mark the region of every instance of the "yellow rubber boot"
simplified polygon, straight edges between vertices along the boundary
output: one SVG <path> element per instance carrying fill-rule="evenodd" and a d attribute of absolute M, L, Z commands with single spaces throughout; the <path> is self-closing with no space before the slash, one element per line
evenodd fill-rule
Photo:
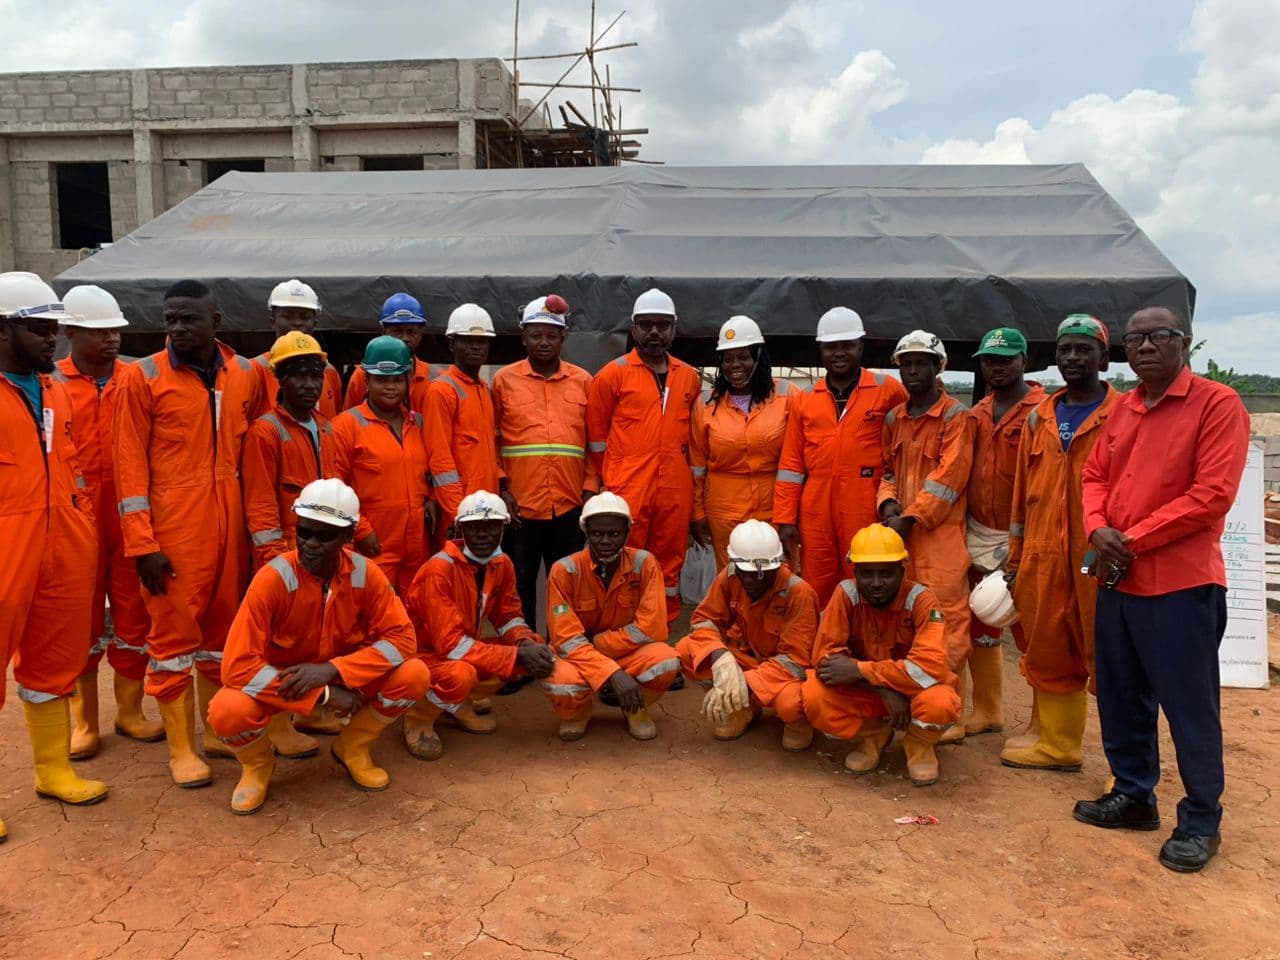
<path fill-rule="evenodd" d="M 435 761 L 443 755 L 443 746 L 440 738 L 434 727 L 435 721 L 443 711 L 425 698 L 404 713 L 403 736 L 407 750 L 415 758 L 426 761 Z"/>
<path fill-rule="evenodd" d="M 2 819 L 0 819 L 0 844 L 3 844 L 8 839 L 7 829 Z"/>
<path fill-rule="evenodd" d="M 1040 734 L 1039 701 L 1039 692 L 1032 687 L 1033 698 L 1031 715 L 1027 727 L 1021 734 L 1007 739 L 1005 743 L 1005 749 L 1015 749 L 1031 747 L 1039 740 Z"/>
<path fill-rule="evenodd" d="M 113 685 L 116 703 L 116 716 L 114 727 L 116 734 L 141 742 L 155 742 L 164 738 L 164 728 L 161 720 L 153 720 L 145 716 L 142 710 L 144 687 L 143 680 L 133 680 L 115 672 L 113 680 Z"/>
<path fill-rule="evenodd" d="M 276 755 L 290 759 L 300 759 L 315 756 L 318 752 L 319 746 L 316 740 L 295 730 L 289 713 L 283 712 L 272 715 L 268 723 L 267 733 Z"/>
<path fill-rule="evenodd" d="M 939 731 L 922 728 L 913 723 L 909 726 L 904 741 L 904 749 L 907 760 L 907 770 L 912 783 L 917 786 L 926 786 L 936 783 L 939 777 L 938 762 L 934 747 L 940 740 Z"/>
<path fill-rule="evenodd" d="M 75 805 L 93 804 L 105 798 L 108 791 L 107 783 L 79 778 L 71 764 L 69 754 L 70 732 L 70 711 L 67 697 L 59 697 L 40 703 L 23 702 L 25 718 L 32 749 L 35 772 L 35 789 L 38 795 Z"/>
<path fill-rule="evenodd" d="M 234 751 L 241 765 L 241 777 L 233 793 L 231 808 L 236 815 L 249 815 L 255 813 L 265 804 L 269 783 L 275 764 L 275 753 L 270 735 L 261 735 L 251 743 Z M 287 718 L 289 714 L 277 714 Z"/>
<path fill-rule="evenodd" d="M 745 734 L 755 720 L 760 714 L 760 710 L 749 707 L 732 712 L 730 716 L 724 723 L 715 725 L 712 731 L 713 738 L 720 741 L 729 741 L 739 738 Z"/>
<path fill-rule="evenodd" d="M 790 752 L 798 752 L 807 750 L 812 743 L 814 736 L 814 730 L 806 719 L 802 718 L 798 721 L 784 724 L 781 740 L 781 745 L 784 750 Z"/>
<path fill-rule="evenodd" d="M 489 716 L 478 716 L 471 701 L 464 701 L 456 711 L 447 714 L 447 718 L 451 720 L 457 727 L 465 732 L 476 734 L 490 734 L 496 731 L 497 727 L 496 720 Z"/>
<path fill-rule="evenodd" d="M 867 721 L 860 729 L 845 760 L 845 769 L 857 775 L 869 774 L 878 768 L 894 736 L 893 728 L 885 721 Z"/>
<path fill-rule="evenodd" d="M 203 728 L 202 747 L 205 758 L 224 758 L 233 759 L 236 755 L 224 742 L 215 735 L 209 723 L 209 708 L 213 698 L 221 688 L 220 684 L 216 683 L 197 671 L 195 675 L 200 705 Z"/>
<path fill-rule="evenodd" d="M 331 747 L 331 755 L 348 773 L 354 783 L 363 790 L 374 792 L 386 789 L 390 780 L 388 773 L 373 763 L 370 751 L 373 743 L 391 721 L 383 718 L 375 712 L 371 706 L 366 706 L 354 715 L 343 731 L 334 741 Z"/>
<path fill-rule="evenodd" d="M 593 712 L 593 699 L 588 699 L 577 713 L 571 717 L 560 721 L 558 735 L 562 741 L 576 741 L 584 736 Z"/>
<path fill-rule="evenodd" d="M 295 730 L 328 736 L 335 736 L 343 731 L 343 723 L 327 706 L 317 706 L 311 713 L 304 717 L 300 716 L 295 716 L 293 724 Z"/>
<path fill-rule="evenodd" d="M 963 744 L 965 737 L 965 726 L 963 722 L 969 698 L 962 674 L 959 685 L 960 705 L 959 715 L 960 720 L 950 726 L 942 735 L 938 741 L 939 745 L 954 745 Z M 967 664 L 961 670 L 961 675 L 967 668 Z"/>
<path fill-rule="evenodd" d="M 1003 699 L 1003 650 L 1000 645 L 990 646 L 974 645 L 969 660 L 969 668 L 972 681 L 972 712 L 964 724 L 965 734 L 972 735 L 1002 731 L 1004 726 Z"/>
<path fill-rule="evenodd" d="M 642 688 L 643 708 L 633 713 L 624 713 L 630 735 L 635 739 L 645 741 L 654 739 L 657 735 L 656 725 L 648 714 L 648 707 L 660 700 L 665 691 L 658 691 Z"/>
<path fill-rule="evenodd" d="M 169 753 L 169 766 L 173 783 L 182 788 L 197 788 L 211 784 L 211 770 L 195 751 L 194 716 L 195 693 L 189 684 L 181 696 L 168 703 L 158 702 Z"/>
<path fill-rule="evenodd" d="M 502 686 L 504 681 L 500 678 L 491 677 L 477 683 L 470 699 L 471 706 L 476 714 L 482 716 L 490 714 L 493 708 L 492 695 Z"/>
<path fill-rule="evenodd" d="M 1032 747 L 1018 748 L 1005 748 L 1001 754 L 1002 765 L 1018 768 L 1041 769 L 1077 773 L 1082 767 L 1082 744 L 1087 712 L 1087 693 L 1083 691 L 1066 694 L 1059 694 L 1040 691 L 1039 704 L 1041 729 L 1038 741 Z"/>
<path fill-rule="evenodd" d="M 70 759 L 81 760 L 93 757 L 98 752 L 100 735 L 99 724 L 98 673 L 81 675 L 77 680 L 75 690 L 69 699 L 72 723 L 70 750 Z"/>

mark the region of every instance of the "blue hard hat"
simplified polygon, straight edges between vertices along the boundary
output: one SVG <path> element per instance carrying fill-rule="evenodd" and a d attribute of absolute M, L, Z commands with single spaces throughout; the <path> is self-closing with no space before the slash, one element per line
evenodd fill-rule
<path fill-rule="evenodd" d="M 399 292 L 390 296 L 383 304 L 381 314 L 381 323 L 386 324 L 425 324 L 425 319 L 420 302 L 414 297 L 406 293 Z"/>

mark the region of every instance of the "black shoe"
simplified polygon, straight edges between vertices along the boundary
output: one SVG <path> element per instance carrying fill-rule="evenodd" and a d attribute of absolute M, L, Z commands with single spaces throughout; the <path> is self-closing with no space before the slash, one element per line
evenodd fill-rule
<path fill-rule="evenodd" d="M 507 682 L 496 691 L 496 696 L 509 696 L 517 693 L 527 685 L 534 682 L 534 677 L 525 675 L 513 679 Z"/>
<path fill-rule="evenodd" d="M 1176 827 L 1170 838 L 1165 842 L 1160 851 L 1159 860 L 1162 865 L 1177 872 L 1186 873 L 1199 872 L 1215 856 L 1219 849 L 1221 840 L 1220 833 L 1209 836 L 1199 836 L 1188 833 Z"/>
<path fill-rule="evenodd" d="M 675 679 L 668 689 L 671 691 L 676 691 L 684 689 L 685 685 L 685 681 L 683 673 L 678 673 Z"/>
<path fill-rule="evenodd" d="M 1114 790 L 1093 801 L 1078 801 L 1073 808 L 1073 817 L 1080 822 L 1103 828 L 1119 828 L 1148 831 L 1160 828 L 1160 819 L 1156 803 L 1145 804 Z"/>
<path fill-rule="evenodd" d="M 611 707 L 620 707 L 620 701 L 609 685 L 602 686 L 597 694 L 600 701 L 604 704 Z"/>

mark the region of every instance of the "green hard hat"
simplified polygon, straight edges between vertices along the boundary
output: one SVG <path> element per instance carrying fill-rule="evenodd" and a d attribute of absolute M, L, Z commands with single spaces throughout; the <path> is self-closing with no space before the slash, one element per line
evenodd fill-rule
<path fill-rule="evenodd" d="M 395 376 L 408 374 L 413 369 L 413 359 L 408 345 L 396 337 L 383 335 L 373 338 L 366 347 L 361 366 L 368 376 Z"/>

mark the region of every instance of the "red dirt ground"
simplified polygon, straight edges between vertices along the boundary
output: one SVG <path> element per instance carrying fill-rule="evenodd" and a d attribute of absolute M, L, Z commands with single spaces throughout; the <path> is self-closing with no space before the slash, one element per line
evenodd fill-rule
<path fill-rule="evenodd" d="M 998 765 L 1001 736 L 983 736 L 941 751 L 943 781 L 930 789 L 913 788 L 897 748 L 884 771 L 856 780 L 818 745 L 799 756 L 781 753 L 776 722 L 764 722 L 735 744 L 715 744 L 698 715 L 698 691 L 675 693 L 654 711 L 661 735 L 651 743 L 631 742 L 615 710 L 600 709 L 585 741 L 562 745 L 551 713 L 535 690 L 496 700 L 500 730 L 490 738 L 445 731 L 446 756 L 432 765 L 415 762 L 401 748 L 397 724 L 375 749 L 394 779 L 384 794 L 360 794 L 327 757 L 279 762 L 267 806 L 255 817 L 235 818 L 227 806 L 238 768 L 217 760 L 212 788 L 183 792 L 168 781 L 163 744 L 136 745 L 111 735 L 84 771 L 111 781 L 107 802 L 78 810 L 34 797 L 19 706 L 10 687 L 10 706 L 0 716 L 0 808 L 11 838 L 0 850 L 0 958 L 252 958 L 259 960 L 328 960 L 341 957 L 488 960 L 499 958 L 683 958 L 1025 960 L 1036 958 L 1277 958 L 1280 943 L 1280 691 L 1223 691 L 1227 776 L 1223 852 L 1201 876 L 1173 875 L 1154 861 L 1181 794 L 1166 737 L 1161 833 L 1100 832 L 1070 819 L 1072 801 L 1099 793 L 1105 771 L 1092 716 L 1083 775 L 1014 771 Z M 1010 660 L 1005 676 L 1012 721 L 1025 722 L 1029 700 Z M 898 826 L 895 816 L 936 814 L 937 826 Z M 1272 650 L 1280 646 L 1280 618 L 1271 618 Z M 110 717 L 109 682 L 103 676 L 103 717 Z"/>

